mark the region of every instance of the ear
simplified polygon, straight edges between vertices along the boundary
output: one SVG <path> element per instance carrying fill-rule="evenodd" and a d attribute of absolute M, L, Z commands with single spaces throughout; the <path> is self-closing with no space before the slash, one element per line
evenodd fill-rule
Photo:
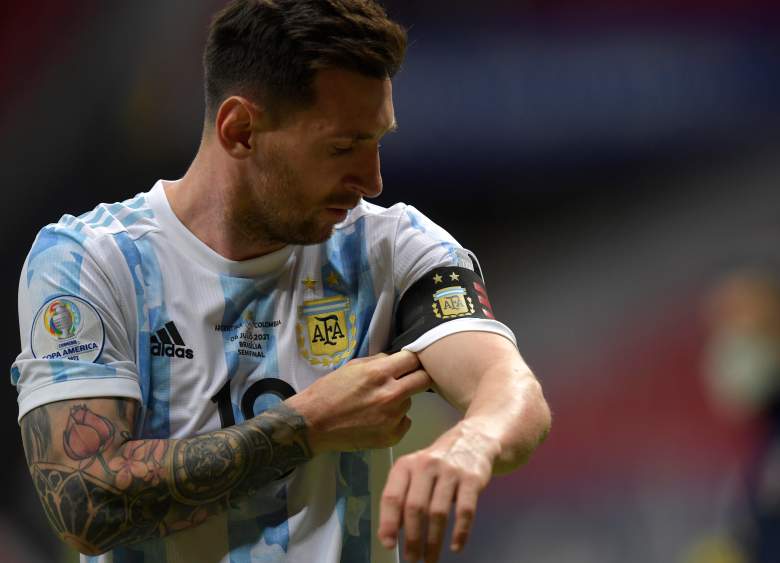
<path fill-rule="evenodd" d="M 221 104 L 217 113 L 215 125 L 215 132 L 220 144 L 226 152 L 236 159 L 245 159 L 253 152 L 253 133 L 259 130 L 264 114 L 262 109 L 247 99 L 239 96 L 231 96 Z"/>

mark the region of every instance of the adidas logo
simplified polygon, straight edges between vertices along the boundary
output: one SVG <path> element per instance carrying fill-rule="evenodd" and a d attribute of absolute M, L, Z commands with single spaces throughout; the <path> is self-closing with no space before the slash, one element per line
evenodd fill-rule
<path fill-rule="evenodd" d="M 154 356 L 168 357 L 173 358 L 173 357 L 193 359 L 194 353 L 192 349 L 187 348 L 173 321 L 169 321 L 150 338 L 151 342 L 151 354 Z"/>

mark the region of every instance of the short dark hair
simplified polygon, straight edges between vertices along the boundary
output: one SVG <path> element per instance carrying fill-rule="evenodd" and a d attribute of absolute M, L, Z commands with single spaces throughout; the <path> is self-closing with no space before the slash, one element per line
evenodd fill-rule
<path fill-rule="evenodd" d="M 212 122 L 221 103 L 230 95 L 241 95 L 262 102 L 273 112 L 292 110 L 308 106 L 314 102 L 313 80 L 317 70 L 331 68 L 351 70 L 375 78 L 392 78 L 399 70 L 406 48 L 406 33 L 399 25 L 388 18 L 383 8 L 373 0 L 232 0 L 212 19 L 203 58 L 205 81 L 206 119 Z"/>

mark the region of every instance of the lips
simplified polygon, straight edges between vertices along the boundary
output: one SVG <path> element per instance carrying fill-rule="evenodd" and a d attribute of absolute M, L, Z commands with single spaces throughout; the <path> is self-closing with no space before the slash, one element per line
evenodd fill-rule
<path fill-rule="evenodd" d="M 356 200 L 352 199 L 346 199 L 339 201 L 335 201 L 327 203 L 326 211 L 340 222 L 345 219 L 349 211 L 359 205 L 362 199 L 360 198 Z"/>
<path fill-rule="evenodd" d="M 336 200 L 326 203 L 326 207 L 329 209 L 347 210 L 347 211 L 352 209 L 359 205 L 363 198 L 358 198 L 357 200 L 349 198 L 351 199 Z"/>
<path fill-rule="evenodd" d="M 349 209 L 335 208 L 327 208 L 326 210 L 328 213 L 330 215 L 339 222 L 343 221 L 348 216 Z"/>

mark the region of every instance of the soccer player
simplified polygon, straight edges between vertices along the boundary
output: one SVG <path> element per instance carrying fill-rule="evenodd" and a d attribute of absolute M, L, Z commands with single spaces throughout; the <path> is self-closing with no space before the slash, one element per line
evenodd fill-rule
<path fill-rule="evenodd" d="M 101 205 L 78 217 L 68 215 L 41 230 L 27 258 L 20 280 L 19 309 L 23 348 L 11 370 L 19 395 L 19 417 L 29 470 L 48 519 L 60 537 L 92 561 L 213 561 L 378 562 L 398 560 L 398 535 L 403 528 L 405 559 L 438 560 L 450 511 L 454 511 L 452 550 L 465 545 L 480 494 L 493 474 L 521 466 L 549 430 L 550 414 L 537 381 L 519 355 L 511 331 L 495 319 L 476 260 L 445 232 L 412 207 L 400 204 L 387 209 L 363 201 L 381 193 L 379 138 L 396 128 L 391 81 L 405 53 L 406 34 L 371 0 L 233 0 L 212 21 L 205 51 L 206 113 L 201 146 L 183 179 L 161 182 L 125 202 Z M 426 448 L 392 462 L 389 448 L 409 430 L 410 396 L 431 388 L 465 413 L 461 420 Z"/>

